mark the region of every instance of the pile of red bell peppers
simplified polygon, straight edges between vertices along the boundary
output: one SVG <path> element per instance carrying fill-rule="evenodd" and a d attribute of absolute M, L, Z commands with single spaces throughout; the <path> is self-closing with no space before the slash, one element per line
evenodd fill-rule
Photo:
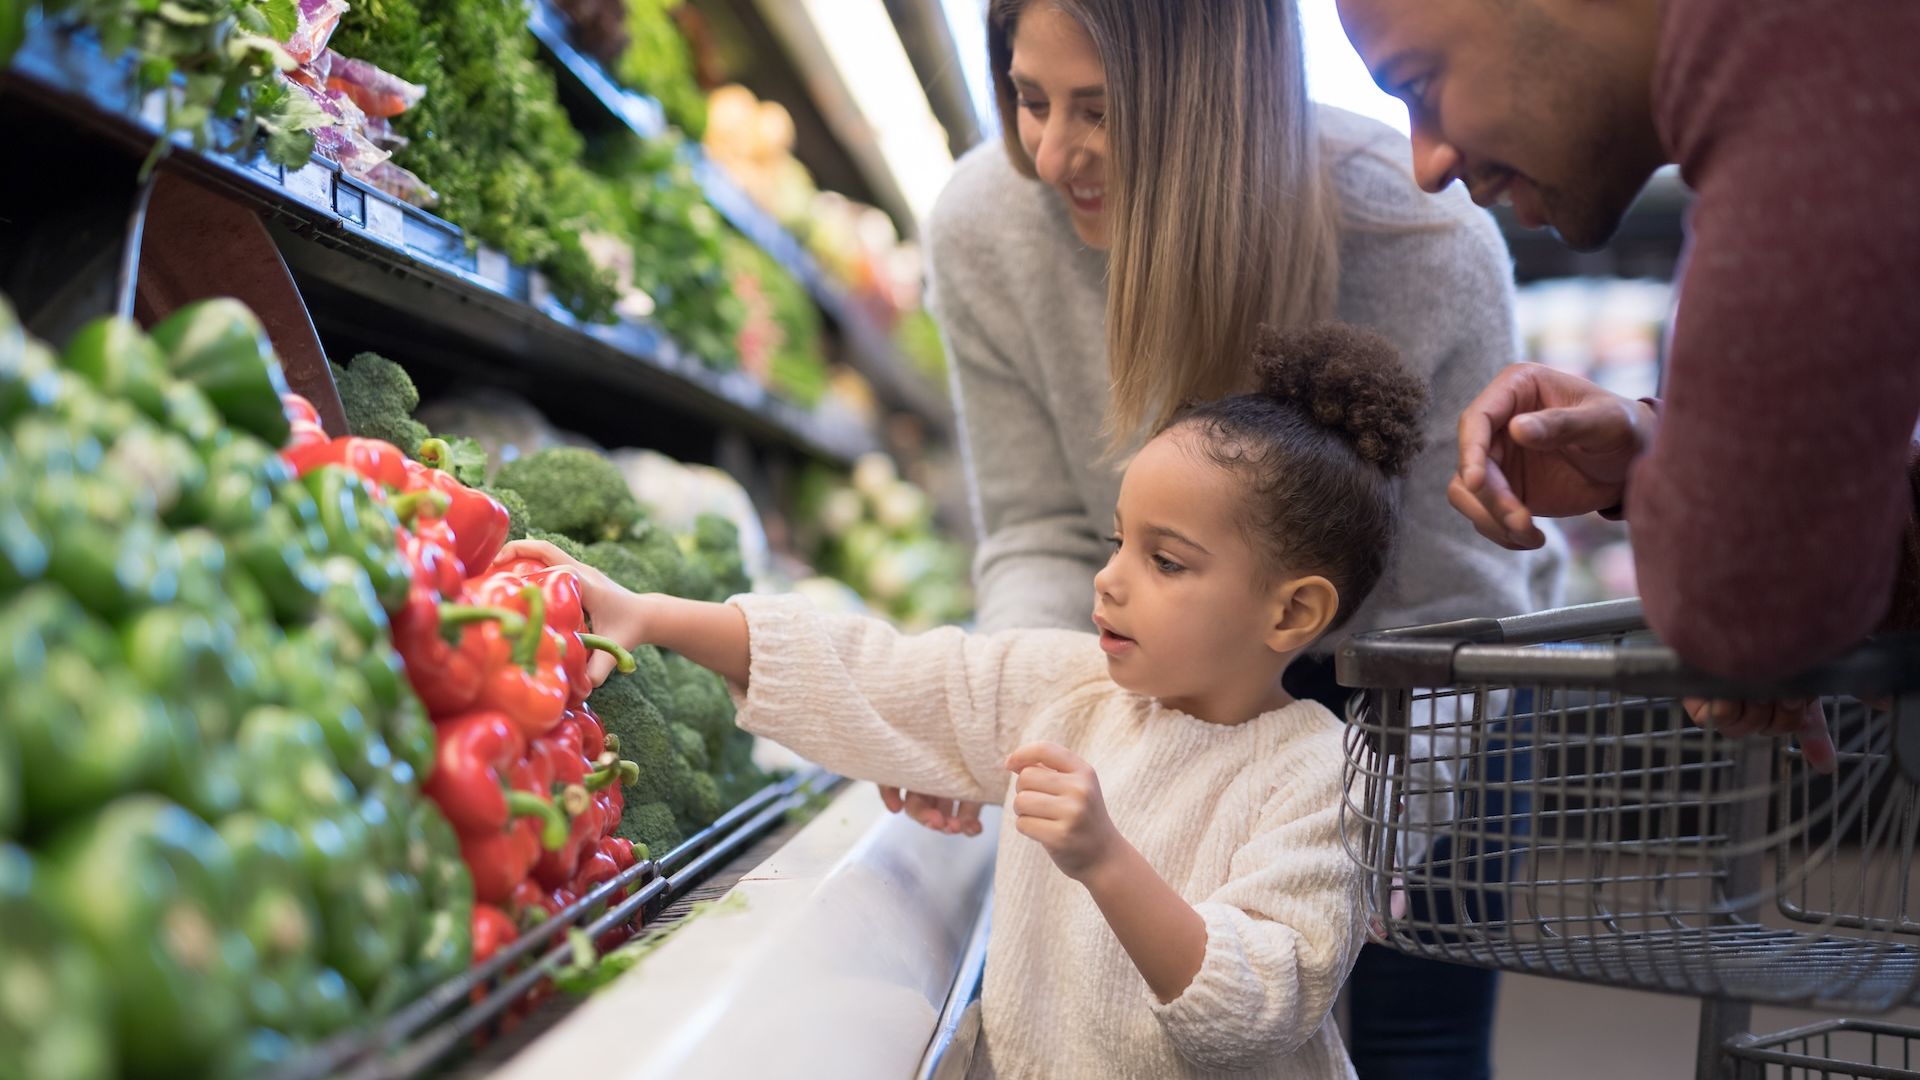
<path fill-rule="evenodd" d="M 565 908 L 636 862 L 631 843 L 611 834 L 622 812 L 622 785 L 638 778 L 637 765 L 618 758 L 618 749 L 585 701 L 593 687 L 586 672 L 591 651 L 611 651 L 623 671 L 632 671 L 633 658 L 615 643 L 589 632 L 574 571 L 522 559 L 494 565 L 508 535 L 509 514 L 498 502 L 432 465 L 446 461 L 447 444 L 429 438 L 415 461 L 390 443 L 361 437 L 327 437 L 311 404 L 289 394 L 294 436 L 283 456 L 302 474 L 327 464 L 342 465 L 361 476 L 378 496 L 416 504 L 398 539 L 411 578 L 404 603 L 391 612 L 393 639 L 413 687 L 435 721 L 438 749 L 424 788 L 454 827 L 474 884 L 474 961 L 479 964 L 515 938 L 519 929 Z"/>

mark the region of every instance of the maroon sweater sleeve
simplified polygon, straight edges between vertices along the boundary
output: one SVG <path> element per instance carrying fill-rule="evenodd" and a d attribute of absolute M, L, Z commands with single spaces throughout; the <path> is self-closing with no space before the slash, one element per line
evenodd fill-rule
<path fill-rule="evenodd" d="M 1831 0 L 1683 0 L 1667 3 L 1654 102 L 1662 136 L 1696 195 L 1657 438 L 1631 475 L 1627 508 L 1639 584 L 1649 622 L 1688 662 L 1735 677 L 1774 678 L 1831 657 L 1875 629 L 1888 613 L 1897 578 L 1910 580 L 1914 551 L 1904 536 L 1913 513 L 1908 453 L 1920 407 L 1920 77 L 1920 4 Z"/>

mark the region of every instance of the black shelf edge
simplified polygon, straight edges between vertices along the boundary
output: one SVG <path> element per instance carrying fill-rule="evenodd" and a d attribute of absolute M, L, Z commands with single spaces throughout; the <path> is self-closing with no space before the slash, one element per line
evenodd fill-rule
<path fill-rule="evenodd" d="M 492 364 L 477 362 L 469 371 L 483 385 L 495 374 L 556 374 L 589 389 L 668 404 L 699 417 L 843 466 L 879 445 L 874 433 L 843 419 L 820 416 L 777 398 L 743 372 L 709 369 L 650 324 L 628 321 L 607 325 L 583 323 L 550 298 L 540 275 L 483 246 L 469 249 L 461 228 L 348 177 L 335 164 L 316 158 L 296 171 L 216 152 L 197 151 L 178 138 L 167 157 L 172 166 L 243 196 L 273 224 L 287 262 L 299 274 L 320 276 L 359 300 L 443 334 L 486 342 L 500 357 Z M 106 59 L 93 35 L 68 31 L 43 20 L 32 27 L 21 50 L 0 76 L 0 90 L 75 121 L 74 131 L 121 142 L 130 150 L 149 148 L 160 135 L 156 95 L 137 101 L 126 61 Z"/>
<path fill-rule="evenodd" d="M 872 383 L 878 396 L 894 408 L 911 412 L 934 424 L 943 435 L 951 433 L 952 409 L 943 391 L 913 369 L 881 329 L 821 269 L 807 248 L 749 196 L 723 167 L 709 158 L 698 144 L 689 140 L 685 150 L 692 172 L 713 208 L 734 228 L 800 281 L 827 317 L 840 329 L 850 364 Z M 547 0 L 531 0 L 528 26 L 557 71 L 611 118 L 643 138 L 653 138 L 668 128 L 663 109 L 655 99 L 621 86 L 599 62 L 581 52 L 572 42 L 570 21 Z"/>

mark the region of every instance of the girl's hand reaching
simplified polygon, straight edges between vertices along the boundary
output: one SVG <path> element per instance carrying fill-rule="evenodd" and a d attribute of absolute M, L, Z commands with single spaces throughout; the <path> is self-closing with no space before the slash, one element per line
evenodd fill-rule
<path fill-rule="evenodd" d="M 1034 742 L 1018 748 L 1006 761 L 1006 768 L 1018 775 L 1013 806 L 1018 831 L 1042 844 L 1061 871 L 1083 885 L 1124 846 L 1107 813 L 1096 774 L 1090 765 L 1063 747 L 1050 742 Z"/>
<path fill-rule="evenodd" d="M 615 641 L 624 648 L 631 650 L 648 643 L 645 598 L 618 585 L 599 570 L 571 557 L 550 542 L 523 539 L 507 544 L 496 558 L 496 565 L 519 559 L 532 559 L 549 566 L 563 566 L 573 570 L 578 579 L 583 607 L 591 621 L 593 631 Z M 589 664 L 588 673 L 596 686 L 602 683 L 614 668 L 615 659 L 611 653 L 596 651 Z"/>

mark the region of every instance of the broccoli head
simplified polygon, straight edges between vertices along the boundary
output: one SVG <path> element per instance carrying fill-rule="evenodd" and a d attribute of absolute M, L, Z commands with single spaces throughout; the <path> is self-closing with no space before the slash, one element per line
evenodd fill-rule
<path fill-rule="evenodd" d="M 753 585 L 745 569 L 738 528 L 731 520 L 718 514 L 704 513 L 697 518 L 693 532 L 680 538 L 680 544 L 689 561 L 699 566 L 710 580 L 710 595 L 715 601 L 750 591 Z"/>
<path fill-rule="evenodd" d="M 648 857 L 659 858 L 682 843 L 683 837 L 671 808 L 664 802 L 639 803 L 629 798 L 624 804 L 621 819 L 616 829 L 616 834 L 646 848 Z"/>
<path fill-rule="evenodd" d="M 599 541 L 586 546 L 584 561 L 605 573 L 612 580 L 631 591 L 638 593 L 666 593 L 678 577 L 678 566 L 663 566 L 648 552 L 638 549 L 629 541 Z"/>
<path fill-rule="evenodd" d="M 718 816 L 718 784 L 710 777 L 696 771 L 683 755 L 668 723 L 632 677 L 615 674 L 593 692 L 588 700 L 608 733 L 618 737 L 620 755 L 639 765 L 639 780 L 625 791 L 628 804 L 660 802 L 670 807 L 678 820 L 702 827 Z M 713 816 L 699 817 L 710 809 Z"/>
<path fill-rule="evenodd" d="M 529 528 L 524 535 L 525 539 L 550 542 L 568 556 L 582 562 L 586 561 L 584 551 L 578 543 L 571 538 L 561 534 L 549 532 L 536 528 Z"/>
<path fill-rule="evenodd" d="M 637 559 L 646 569 L 647 590 L 693 599 L 705 599 L 704 594 L 696 595 L 688 590 L 688 569 L 685 557 L 678 543 L 670 533 L 651 522 L 641 521 L 633 526 L 619 544 Z"/>
<path fill-rule="evenodd" d="M 334 380 L 344 408 L 350 431 L 355 435 L 388 441 L 410 456 L 429 435 L 427 428 L 412 417 L 419 404 L 419 393 L 410 377 L 397 363 L 373 353 L 360 353 L 345 367 L 333 365 Z"/>
<path fill-rule="evenodd" d="M 754 735 L 736 727 L 726 738 L 721 757 L 715 770 L 722 802 L 728 806 L 736 805 L 748 798 L 768 782 L 768 775 L 753 762 Z"/>
<path fill-rule="evenodd" d="M 657 703 L 672 722 L 684 725 L 699 733 L 707 750 L 707 760 L 713 763 L 721 759 L 725 741 L 735 729 L 733 704 L 721 677 L 680 656 L 671 654 L 664 658 L 668 676 L 666 695 Z"/>
<path fill-rule="evenodd" d="M 709 756 L 705 738 L 701 732 L 683 723 L 669 720 L 669 731 L 678 752 L 696 770 L 704 772 L 709 769 Z"/>
<path fill-rule="evenodd" d="M 624 536 L 641 513 L 619 469 L 598 453 L 580 447 L 552 447 L 504 464 L 493 479 L 497 486 L 515 489 L 527 504 L 529 527 L 564 534 L 585 544 Z"/>
<path fill-rule="evenodd" d="M 482 485 L 475 488 L 492 497 L 507 510 L 510 522 L 508 533 L 508 541 L 525 538 L 529 531 L 527 522 L 528 508 L 524 499 L 514 489 L 490 487 Z"/>

